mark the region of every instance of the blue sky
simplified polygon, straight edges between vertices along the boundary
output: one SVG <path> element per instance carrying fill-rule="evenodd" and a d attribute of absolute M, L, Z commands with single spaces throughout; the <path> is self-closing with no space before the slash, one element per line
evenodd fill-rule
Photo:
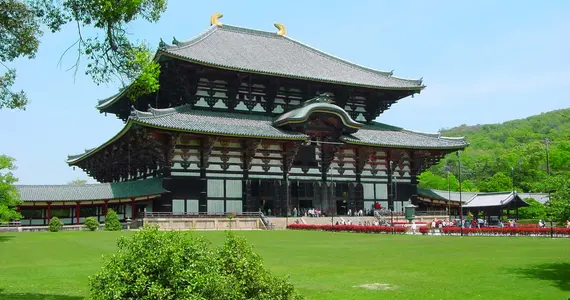
<path fill-rule="evenodd" d="M 157 24 L 137 22 L 128 28 L 134 37 L 157 47 L 160 37 L 169 43 L 174 35 L 179 40 L 189 39 L 208 28 L 210 15 L 216 11 L 224 14 L 223 23 L 275 32 L 273 22 L 286 25 L 288 35 L 307 44 L 348 60 L 377 69 L 392 70 L 397 77 L 423 78 L 427 87 L 419 96 L 404 99 L 380 116 L 379 121 L 419 131 L 435 132 L 442 128 L 465 124 L 497 123 L 570 106 L 570 1 L 349 1 L 194 1 L 170 0 L 168 10 Z M 81 68 L 76 77 L 66 68 L 76 59 L 72 53 L 65 56 L 61 68 L 56 64 L 64 50 L 76 40 L 77 32 L 73 25 L 58 34 L 45 33 L 35 60 L 19 60 L 9 65 L 18 69 L 17 89 L 25 89 L 31 101 L 26 111 L 0 110 L 0 153 L 16 157 L 18 169 L 14 172 L 22 184 L 64 184 L 76 178 L 89 179 L 81 169 L 74 170 L 64 162 L 68 154 L 75 154 L 105 142 L 122 128 L 122 122 L 112 115 L 104 116 L 94 108 L 97 100 L 115 94 L 118 84 L 96 86 Z"/>

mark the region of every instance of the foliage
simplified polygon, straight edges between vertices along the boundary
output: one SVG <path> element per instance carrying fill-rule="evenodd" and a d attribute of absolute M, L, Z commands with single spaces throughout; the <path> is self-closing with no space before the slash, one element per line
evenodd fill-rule
<path fill-rule="evenodd" d="M 24 91 L 13 92 L 11 88 L 15 82 L 16 70 L 6 65 L 18 57 L 34 58 L 40 44 L 39 39 L 43 33 L 40 27 L 45 26 L 52 32 L 60 31 L 64 25 L 72 23 L 77 27 L 77 40 L 63 52 L 64 56 L 70 50 L 76 51 L 77 57 L 74 65 L 70 69 L 78 70 L 81 57 L 87 57 L 86 74 L 91 76 L 96 84 L 107 83 L 117 79 L 124 84 L 134 82 L 130 92 L 130 98 L 156 91 L 158 86 L 159 65 L 152 60 L 152 54 L 144 42 L 134 42 L 128 39 L 127 25 L 136 20 L 141 19 L 151 22 L 157 22 L 167 6 L 167 0 L 126 0 L 122 1 L 104 0 L 5 0 L 0 2 L 0 64 L 8 70 L 0 78 L 0 108 L 24 109 L 28 101 Z M 94 34 L 86 35 L 86 31 Z"/>
<path fill-rule="evenodd" d="M 420 174 L 418 177 L 420 183 L 419 186 L 427 188 L 442 190 L 459 191 L 459 181 L 453 173 L 448 173 L 446 177 L 442 177 L 433 173 L 429 170 Z M 467 180 L 462 180 L 461 190 L 467 192 L 478 192 L 477 188 L 471 181 Z"/>
<path fill-rule="evenodd" d="M 118 216 L 116 212 L 112 209 L 108 209 L 107 216 L 106 214 L 105 221 L 105 231 L 118 231 L 122 230 L 122 225 L 120 224 Z"/>
<path fill-rule="evenodd" d="M 83 185 L 87 183 L 87 180 L 81 179 L 76 179 L 74 180 L 69 182 L 68 184 L 75 185 Z"/>
<path fill-rule="evenodd" d="M 84 222 L 84 224 L 90 231 L 94 231 L 98 229 L 100 225 L 96 218 L 94 217 L 87 217 Z"/>
<path fill-rule="evenodd" d="M 469 180 L 475 191 L 487 192 L 510 191 L 514 188 L 520 192 L 545 192 L 553 191 L 554 198 L 570 200 L 569 193 L 563 192 L 565 183 L 570 182 L 570 109 L 563 109 L 529 117 L 525 119 L 509 121 L 501 124 L 493 124 L 470 126 L 465 125 L 441 131 L 444 136 L 465 136 L 470 145 L 461 155 L 461 165 L 462 179 Z M 448 155 L 437 164 L 419 176 L 420 183 L 423 187 L 447 190 L 447 177 L 449 173 L 458 175 L 458 159 L 456 155 Z M 549 161 L 549 169 L 546 163 L 546 139 L 549 139 L 548 147 Z M 451 183 L 454 191 L 455 184 Z M 464 181 L 463 186 L 467 185 Z"/>
<path fill-rule="evenodd" d="M 274 277 L 263 267 L 261 258 L 254 252 L 244 239 L 228 233 L 225 243 L 219 249 L 212 249 L 210 243 L 202 237 L 195 236 L 187 232 L 169 231 L 160 231 L 154 226 L 145 226 L 131 237 L 123 237 L 119 238 L 117 254 L 107 257 L 101 270 L 90 279 L 92 299 L 244 299 L 300 299 L 291 284 L 282 279 Z"/>
<path fill-rule="evenodd" d="M 6 222 L 12 220 L 16 220 L 22 218 L 21 214 L 16 211 L 17 207 L 21 202 L 18 191 L 14 185 L 17 181 L 12 172 L 15 168 L 14 163 L 15 159 L 4 155 L 0 155 L 0 223 Z"/>
<path fill-rule="evenodd" d="M 527 198 L 523 200 L 529 204 L 529 206 L 527 207 L 522 207 L 518 209 L 518 215 L 520 219 L 544 219 L 546 215 L 545 209 L 544 205 L 532 198 Z"/>
<path fill-rule="evenodd" d="M 52 217 L 49 223 L 49 231 L 52 232 L 56 232 L 60 231 L 63 226 L 63 222 L 57 217 Z"/>

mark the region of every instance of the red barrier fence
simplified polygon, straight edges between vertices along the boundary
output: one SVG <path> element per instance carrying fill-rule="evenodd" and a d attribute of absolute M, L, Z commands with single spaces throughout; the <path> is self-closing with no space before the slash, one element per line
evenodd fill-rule
<path fill-rule="evenodd" d="M 376 226 L 349 225 L 323 225 L 301 224 L 291 224 L 286 228 L 294 230 L 310 230 L 323 231 L 346 232 L 374 233 L 393 233 L 391 232 L 400 233 L 405 233 L 407 228 L 405 227 Z"/>

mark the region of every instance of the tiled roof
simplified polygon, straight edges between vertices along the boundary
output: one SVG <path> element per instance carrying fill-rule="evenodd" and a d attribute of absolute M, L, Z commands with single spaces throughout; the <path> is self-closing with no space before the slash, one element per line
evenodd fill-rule
<path fill-rule="evenodd" d="M 526 202 L 520 198 L 518 194 L 513 192 L 500 192 L 496 193 L 478 193 L 466 204 L 462 206 L 466 208 L 487 207 L 500 206 L 504 206 L 508 204 L 513 201 L 516 201 L 520 207 L 529 206 Z"/>
<path fill-rule="evenodd" d="M 459 202 L 461 197 L 461 199 L 462 203 L 465 203 L 472 199 L 477 193 L 475 192 L 462 192 L 461 194 L 458 192 L 451 191 L 451 192 L 443 190 L 437 190 L 433 189 L 432 192 L 446 199 L 448 199 L 452 201 Z"/>
<path fill-rule="evenodd" d="M 392 72 L 380 71 L 358 65 L 323 52 L 286 36 L 282 36 L 272 32 L 249 29 L 224 24 L 223 26 L 214 25 L 198 36 L 186 42 L 178 42 L 174 45 L 169 46 L 163 45 L 159 51 L 184 59 L 198 63 L 236 70 L 254 72 L 277 76 L 289 77 L 342 84 L 363 86 L 377 88 L 416 90 L 420 90 L 424 87 L 421 80 L 414 80 L 392 77 Z"/>
<path fill-rule="evenodd" d="M 185 105 L 174 108 L 162 109 L 156 109 L 150 108 L 148 112 L 134 111 L 129 119 L 144 125 L 176 130 L 188 131 L 205 134 L 209 134 L 276 139 L 290 139 L 305 140 L 307 136 L 301 133 L 283 130 L 273 127 L 272 123 L 273 118 L 261 115 L 250 115 L 237 113 L 217 112 L 201 110 L 192 110 L 189 105 Z"/>
<path fill-rule="evenodd" d="M 342 140 L 347 143 L 387 147 L 415 148 L 418 149 L 448 149 L 452 150 L 459 149 L 463 149 L 468 146 L 463 138 L 454 138 L 442 137 L 437 134 L 431 134 L 415 132 L 374 122 L 373 124 L 363 126 L 359 131 L 353 134 L 342 137 Z"/>
<path fill-rule="evenodd" d="M 154 178 L 150 179 L 112 183 L 89 184 L 81 185 L 74 184 L 66 185 L 15 185 L 19 192 L 21 200 L 25 202 L 44 201 L 87 201 L 96 200 L 119 199 L 161 194 L 167 192 L 162 186 L 162 178 Z"/>
<path fill-rule="evenodd" d="M 437 193 L 430 189 L 418 186 L 417 188 L 417 192 L 418 196 L 422 197 L 431 198 L 429 199 L 443 200 L 447 201 L 448 199 L 445 197 L 443 197 Z"/>
<path fill-rule="evenodd" d="M 302 133 L 273 127 L 273 118 L 261 115 L 210 111 L 206 110 L 193 110 L 188 104 L 174 108 L 160 109 L 149 108 L 148 112 L 133 110 L 124 128 L 106 143 L 96 148 L 90 149 L 82 154 L 68 156 L 68 164 L 72 165 L 103 148 L 108 144 L 118 139 L 129 130 L 133 124 L 160 129 L 210 135 L 227 136 L 234 136 L 248 138 L 259 138 L 279 140 L 305 140 L 309 137 Z M 365 125 L 354 134 L 341 136 L 341 140 L 347 143 L 381 147 L 420 149 L 438 149 L 457 150 L 465 148 L 468 144 L 461 138 L 444 138 L 434 134 L 416 133 L 392 126 L 375 122 L 370 125 Z"/>

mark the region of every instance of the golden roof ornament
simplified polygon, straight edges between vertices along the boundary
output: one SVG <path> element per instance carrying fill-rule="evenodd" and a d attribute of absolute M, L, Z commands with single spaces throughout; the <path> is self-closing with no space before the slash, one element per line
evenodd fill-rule
<path fill-rule="evenodd" d="M 223 17 L 223 14 L 219 13 L 215 13 L 211 16 L 210 21 L 210 25 L 212 25 L 223 26 L 223 24 L 218 20 Z"/>
<path fill-rule="evenodd" d="M 274 25 L 278 30 L 277 35 L 284 36 L 286 35 L 286 29 L 284 25 L 283 24 L 275 23 Z"/>

